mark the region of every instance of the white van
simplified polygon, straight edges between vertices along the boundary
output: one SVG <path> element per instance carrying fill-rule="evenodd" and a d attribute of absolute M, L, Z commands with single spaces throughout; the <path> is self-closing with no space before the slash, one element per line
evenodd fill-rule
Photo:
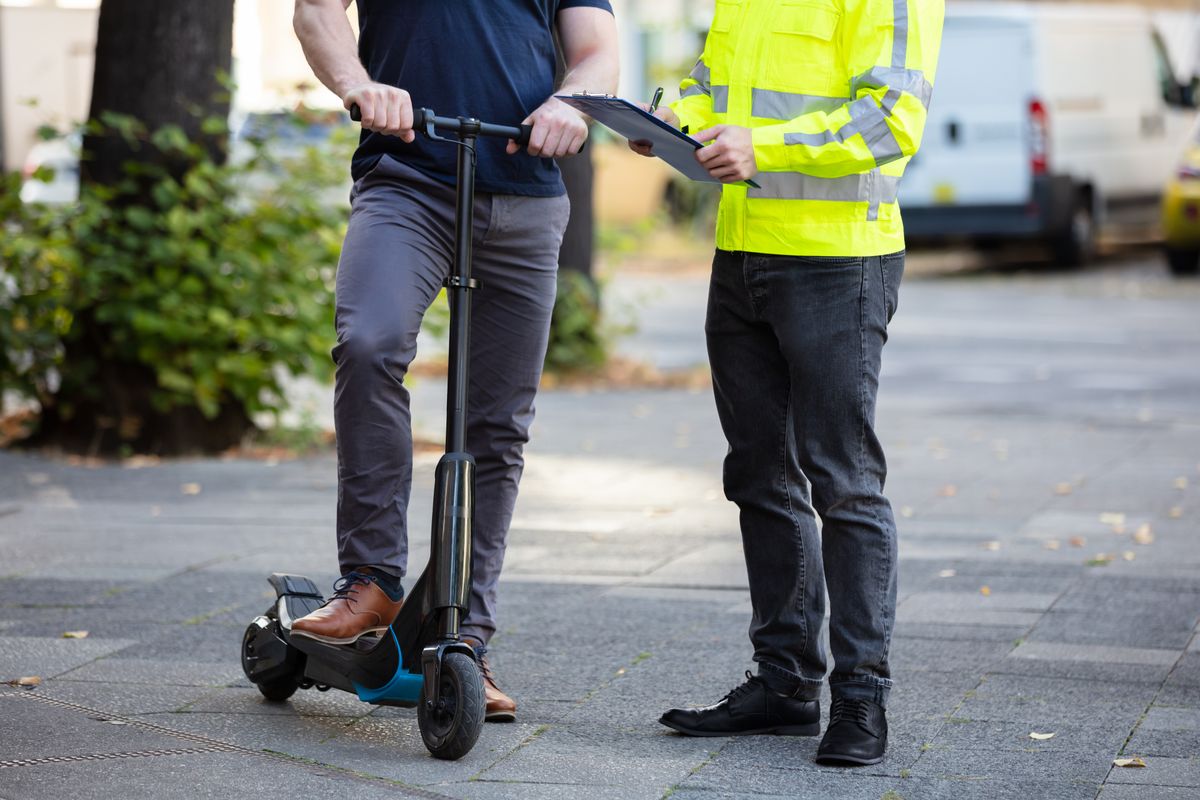
<path fill-rule="evenodd" d="M 984 242 L 1023 238 L 1046 241 L 1059 262 L 1081 263 L 1094 253 L 1098 226 L 1108 221 L 1154 218 L 1163 188 L 1174 168 L 1194 118 L 1192 92 L 1178 83 L 1165 49 L 1145 10 L 1110 6 L 1021 3 L 949 2 L 933 99 L 921 149 L 908 168 L 899 192 L 906 230 L 912 239 L 962 237 Z"/>

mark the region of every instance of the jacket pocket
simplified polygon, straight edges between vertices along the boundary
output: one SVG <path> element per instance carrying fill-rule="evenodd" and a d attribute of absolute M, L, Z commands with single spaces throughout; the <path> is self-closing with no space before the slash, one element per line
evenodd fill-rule
<path fill-rule="evenodd" d="M 763 62 L 760 74 L 764 74 L 771 85 L 760 87 L 775 90 L 829 96 L 835 73 L 840 70 L 841 59 L 838 32 L 841 16 L 837 9 L 818 0 L 786 3 L 779 7 L 769 23 L 764 42 Z"/>

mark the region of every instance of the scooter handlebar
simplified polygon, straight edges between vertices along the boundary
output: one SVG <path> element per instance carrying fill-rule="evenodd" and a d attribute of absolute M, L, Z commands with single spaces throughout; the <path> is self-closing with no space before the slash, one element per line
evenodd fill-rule
<path fill-rule="evenodd" d="M 431 109 L 417 108 L 413 110 L 413 130 L 426 131 L 431 127 L 441 132 L 458 133 L 463 130 L 463 119 L 436 116 Z M 528 145 L 532 129 L 531 125 L 508 126 L 479 122 L 475 135 L 511 139 L 522 147 Z M 351 120 L 361 123 L 361 110 L 357 104 L 352 104 L 350 111 Z"/>

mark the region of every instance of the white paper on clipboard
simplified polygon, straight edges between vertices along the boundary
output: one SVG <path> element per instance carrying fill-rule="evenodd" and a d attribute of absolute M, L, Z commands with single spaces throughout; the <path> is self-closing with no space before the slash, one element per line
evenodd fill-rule
<path fill-rule="evenodd" d="M 695 158 L 695 151 L 703 146 L 699 142 L 624 99 L 600 95 L 556 95 L 557 98 L 588 115 L 611 130 L 631 141 L 644 141 L 652 144 L 652 154 L 661 159 L 690 179 L 703 182 L 721 184 L 719 180 L 711 176 Z M 757 185 L 748 180 L 749 185 Z"/>

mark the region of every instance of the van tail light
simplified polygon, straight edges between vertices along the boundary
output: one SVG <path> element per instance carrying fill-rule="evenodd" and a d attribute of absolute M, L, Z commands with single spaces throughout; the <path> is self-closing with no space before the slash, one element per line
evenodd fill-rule
<path fill-rule="evenodd" d="M 1048 117 L 1046 109 L 1040 100 L 1034 98 L 1029 105 L 1030 155 L 1031 170 L 1034 175 L 1045 175 L 1048 171 L 1048 158 L 1049 140 Z"/>

